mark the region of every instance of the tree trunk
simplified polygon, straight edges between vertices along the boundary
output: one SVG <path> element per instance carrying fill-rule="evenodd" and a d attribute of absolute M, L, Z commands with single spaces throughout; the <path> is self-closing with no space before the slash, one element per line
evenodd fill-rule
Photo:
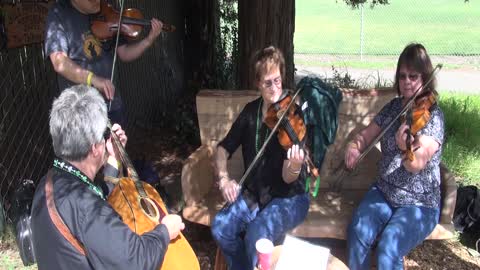
<path fill-rule="evenodd" d="M 215 70 L 215 45 L 217 41 L 218 31 L 218 0 L 189 0 L 184 2 L 188 5 L 185 9 L 185 25 L 186 29 L 185 34 L 185 69 L 187 82 L 194 83 L 194 88 L 203 87 L 209 87 L 210 82 Z"/>
<path fill-rule="evenodd" d="M 238 34 L 239 50 L 239 57 L 238 72 L 240 89 L 254 89 L 254 72 L 253 68 L 252 57 L 256 51 L 270 45 L 278 47 L 284 53 L 286 64 L 286 74 L 283 85 L 286 88 L 293 89 L 294 85 L 293 43 L 293 39 L 295 18 L 295 0 L 257 0 L 253 1 L 245 0 L 238 0 L 239 36 Z"/>

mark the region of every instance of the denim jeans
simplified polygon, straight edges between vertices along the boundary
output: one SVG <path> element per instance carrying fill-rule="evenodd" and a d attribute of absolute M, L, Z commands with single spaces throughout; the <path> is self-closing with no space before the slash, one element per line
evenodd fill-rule
<path fill-rule="evenodd" d="M 348 238 L 347 243 L 349 268 L 352 270 L 361 269 L 370 269 L 370 265 L 371 249 L 377 239 L 378 241 L 376 249 L 377 261 L 377 269 L 403 269 L 403 258 L 411 250 L 423 241 L 433 230 L 438 222 L 440 211 L 438 208 L 430 208 L 412 205 L 399 207 L 393 207 L 388 203 L 379 189 L 374 185 L 365 196 L 356 210 L 352 218 L 352 221 L 348 229 Z"/>
<path fill-rule="evenodd" d="M 250 210 L 242 196 L 240 194 L 236 201 L 218 213 L 214 219 L 211 229 L 213 237 L 221 249 L 230 270 L 253 270 L 257 262 L 256 250 L 255 245 L 257 240 L 263 238 L 268 238 L 274 243 L 282 240 L 286 233 L 297 226 L 306 218 L 309 207 L 309 198 L 307 193 L 287 198 L 275 198 L 262 209 L 257 208 Z"/>

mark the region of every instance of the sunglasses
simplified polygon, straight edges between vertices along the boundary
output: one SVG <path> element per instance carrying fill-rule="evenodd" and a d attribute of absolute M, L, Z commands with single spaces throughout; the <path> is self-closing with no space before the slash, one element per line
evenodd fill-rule
<path fill-rule="evenodd" d="M 420 74 L 418 73 L 409 73 L 411 74 L 400 73 L 399 76 L 399 80 L 405 81 L 407 78 L 407 76 L 409 80 L 413 82 L 417 81 L 420 77 Z"/>
<path fill-rule="evenodd" d="M 278 87 L 282 83 L 282 79 L 280 75 L 279 77 L 277 77 L 273 79 L 269 80 L 265 80 L 263 83 L 264 87 L 267 88 L 271 88 L 273 85 L 274 84 Z"/>

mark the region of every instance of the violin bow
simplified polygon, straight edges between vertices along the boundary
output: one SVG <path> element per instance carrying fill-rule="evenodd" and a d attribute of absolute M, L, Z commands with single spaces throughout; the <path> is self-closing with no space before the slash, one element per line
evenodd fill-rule
<path fill-rule="evenodd" d="M 269 135 L 258 152 L 249 166 L 238 183 L 238 184 L 241 188 L 246 179 L 250 173 L 254 166 L 265 150 L 266 147 L 268 143 L 274 135 L 274 134 L 287 114 L 290 108 L 295 102 L 295 100 L 302 88 L 299 88 L 295 93 L 290 102 L 282 113 L 277 122 L 271 131 Z M 223 209 L 228 205 L 228 201 L 222 206 L 222 210 Z"/>
<path fill-rule="evenodd" d="M 113 83 L 114 78 L 115 70 L 117 55 L 117 51 L 119 40 L 120 35 L 122 18 L 124 9 L 124 0 L 118 0 L 117 2 L 120 7 L 119 19 L 117 25 L 117 32 L 115 42 L 114 55 L 112 67 L 111 78 L 111 82 Z M 112 100 L 114 98 L 113 96 L 111 100 L 109 100 L 108 112 L 109 110 L 110 112 Z M 116 91 L 118 90 L 116 89 L 115 89 Z M 103 1 L 105 0 L 100 0 Z"/>
<path fill-rule="evenodd" d="M 361 154 L 358 158 L 356 163 L 354 167 L 349 171 L 346 167 L 344 159 L 334 171 L 334 180 L 330 182 L 333 190 L 337 192 L 340 191 L 345 177 L 350 174 L 357 169 L 358 165 L 380 140 L 384 135 L 398 119 L 400 117 L 406 113 L 411 108 L 413 103 L 417 97 L 421 92 L 421 90 L 428 86 L 432 82 L 436 75 L 441 69 L 444 66 L 441 64 L 437 64 L 433 71 L 431 73 L 427 82 L 421 85 L 415 90 L 414 95 L 410 97 L 405 105 L 402 109 L 392 120 L 374 139 Z"/>

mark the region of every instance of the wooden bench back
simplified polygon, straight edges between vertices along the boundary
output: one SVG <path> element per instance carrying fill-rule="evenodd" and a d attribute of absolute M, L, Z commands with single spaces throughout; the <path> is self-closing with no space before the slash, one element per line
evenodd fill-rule
<path fill-rule="evenodd" d="M 347 142 L 359 131 L 368 125 L 379 110 L 388 102 L 396 96 L 396 92 L 392 89 L 368 90 L 346 90 L 342 90 L 343 98 L 339 111 L 339 125 L 334 145 L 329 146 L 321 171 L 321 188 L 328 188 L 328 178 L 343 159 L 344 148 Z M 201 90 L 197 96 L 197 110 L 202 144 L 213 146 L 223 139 L 238 115 L 247 103 L 259 97 L 258 91 L 247 90 L 239 91 L 215 90 Z M 344 183 L 344 189 L 367 189 L 374 180 L 376 172 L 376 163 L 380 156 L 380 151 L 374 149 L 364 160 L 358 169 L 357 176 Z M 244 171 L 241 149 L 238 149 L 228 164 L 230 174 L 233 179 L 240 179 Z"/>

